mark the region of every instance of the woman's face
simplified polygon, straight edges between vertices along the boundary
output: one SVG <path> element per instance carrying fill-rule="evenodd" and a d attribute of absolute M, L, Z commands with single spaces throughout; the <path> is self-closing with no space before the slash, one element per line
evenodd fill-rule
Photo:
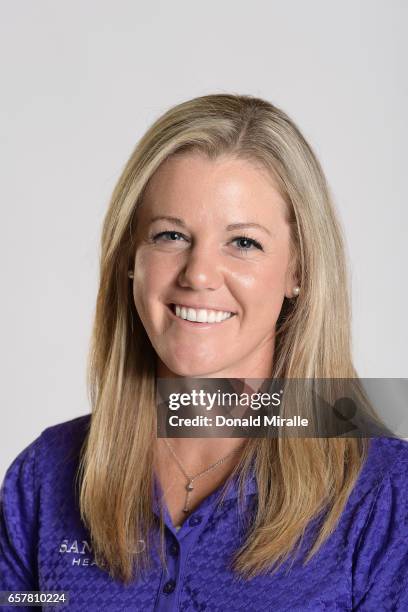
<path fill-rule="evenodd" d="M 292 298 L 295 281 L 290 260 L 289 226 L 286 216 L 286 205 L 267 171 L 245 160 L 223 157 L 213 161 L 195 152 L 167 159 L 150 180 L 136 215 L 137 229 L 133 289 L 135 306 L 158 357 L 158 376 L 175 375 L 197 377 L 242 378 L 270 377 L 274 348 L 275 327 L 285 295 Z"/>

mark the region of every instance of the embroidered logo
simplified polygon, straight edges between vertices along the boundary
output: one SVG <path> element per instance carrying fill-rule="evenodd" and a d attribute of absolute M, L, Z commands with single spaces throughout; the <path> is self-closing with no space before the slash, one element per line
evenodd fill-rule
<path fill-rule="evenodd" d="M 72 559 L 72 565 L 81 566 L 88 566 L 97 565 L 92 554 L 92 548 L 88 541 L 84 540 L 75 540 L 63 539 L 58 552 L 61 554 L 68 554 L 70 559 Z"/>
<path fill-rule="evenodd" d="M 92 566 L 97 564 L 92 553 L 92 546 L 87 540 L 71 539 L 67 538 L 63 539 L 58 550 L 59 554 L 68 554 L 72 566 Z M 142 552 L 145 548 L 145 540 L 139 540 L 137 545 L 133 551 L 136 554 Z"/>

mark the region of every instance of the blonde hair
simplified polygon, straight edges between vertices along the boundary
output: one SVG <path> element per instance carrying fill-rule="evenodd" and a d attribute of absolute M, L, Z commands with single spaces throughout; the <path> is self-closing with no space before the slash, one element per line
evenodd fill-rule
<path fill-rule="evenodd" d="M 277 325 L 273 378 L 352 378 L 357 376 L 351 359 L 348 286 L 341 233 L 333 208 L 327 184 L 319 162 L 297 127 L 284 112 L 262 99 L 240 95 L 208 95 L 179 104 L 160 117 L 141 139 L 129 160 L 116 186 L 104 221 L 101 244 L 100 281 L 89 359 L 88 380 L 92 413 L 90 430 L 84 445 L 79 469 L 81 517 L 90 531 L 96 562 L 114 577 L 128 583 L 149 564 L 151 547 L 150 534 L 156 523 L 152 508 L 154 444 L 156 439 L 155 354 L 135 308 L 128 269 L 133 269 L 135 250 L 135 213 L 148 181 L 164 160 L 173 154 L 197 151 L 214 159 L 224 154 L 261 163 L 275 178 L 290 213 L 292 243 L 297 256 L 297 271 L 301 294 L 296 300 L 285 300 Z M 324 510 L 324 519 L 306 559 L 311 558 L 334 530 L 367 455 L 368 440 L 347 438 L 254 438 L 249 440 L 233 474 L 239 474 L 241 487 L 253 463 L 258 485 L 258 500 L 254 524 L 248 529 L 245 541 L 232 560 L 232 569 L 247 578 L 278 567 L 296 550 L 309 523 Z M 140 539 L 146 542 L 145 550 L 135 555 Z M 159 526 L 163 534 L 163 517 Z"/>

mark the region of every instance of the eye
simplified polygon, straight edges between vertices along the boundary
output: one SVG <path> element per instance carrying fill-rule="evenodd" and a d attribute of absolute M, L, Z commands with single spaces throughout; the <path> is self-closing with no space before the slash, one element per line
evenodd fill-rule
<path fill-rule="evenodd" d="M 184 239 L 186 238 L 182 233 L 174 231 L 167 230 L 154 235 L 151 238 L 153 242 L 161 241 L 161 240 L 165 242 L 175 242 L 179 241 L 180 236 Z"/>
<path fill-rule="evenodd" d="M 246 236 L 240 236 L 233 239 L 232 242 L 237 242 L 237 248 L 242 252 L 247 252 L 253 250 L 253 248 L 255 248 L 259 250 L 263 250 L 262 245 L 257 241 Z"/>

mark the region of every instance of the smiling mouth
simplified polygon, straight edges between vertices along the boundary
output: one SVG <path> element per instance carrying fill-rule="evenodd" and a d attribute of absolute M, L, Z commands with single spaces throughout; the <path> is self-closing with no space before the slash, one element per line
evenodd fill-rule
<path fill-rule="evenodd" d="M 197 309 L 176 304 L 169 304 L 168 306 L 175 316 L 180 319 L 199 324 L 215 324 L 220 323 L 233 317 L 237 313 L 226 311 L 206 309 L 201 308 Z"/>

